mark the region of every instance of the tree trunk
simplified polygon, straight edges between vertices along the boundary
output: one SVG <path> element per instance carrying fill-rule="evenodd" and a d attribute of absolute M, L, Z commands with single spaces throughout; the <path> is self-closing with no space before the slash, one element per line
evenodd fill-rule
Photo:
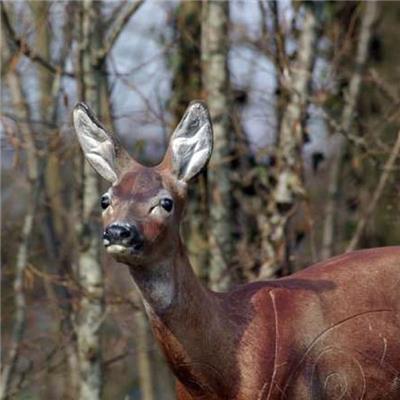
<path fill-rule="evenodd" d="M 152 339 L 146 316 L 142 310 L 135 313 L 135 323 L 137 331 L 137 338 L 136 342 L 137 354 L 137 363 L 139 376 L 141 395 L 141 400 L 156 400 L 156 385 L 154 381 L 156 371 L 153 370 L 154 362 L 152 355 L 150 354 L 150 350 Z"/>
<path fill-rule="evenodd" d="M 286 253 L 286 236 L 285 232 L 288 219 L 298 199 L 304 196 L 302 151 L 305 135 L 304 131 L 305 115 L 307 108 L 315 56 L 315 50 L 317 35 L 316 3 L 311 2 L 303 2 L 304 12 L 304 20 L 299 39 L 296 58 L 290 69 L 289 91 L 290 97 L 282 116 L 278 137 L 276 161 L 276 183 L 268 203 L 267 215 L 263 216 L 260 228 L 262 232 L 262 252 L 264 260 L 260 270 L 259 277 L 264 279 L 273 277 L 282 266 Z"/>
<path fill-rule="evenodd" d="M 231 286 L 232 278 L 229 263 L 232 257 L 233 250 L 232 187 L 230 176 L 230 158 L 231 154 L 229 77 L 228 64 L 229 36 L 229 2 L 221 1 L 208 1 L 203 3 L 202 40 L 202 65 L 203 73 L 202 80 L 213 124 L 214 138 L 214 149 L 212 158 L 209 165 L 208 178 L 210 193 L 209 243 L 210 253 L 210 269 L 209 276 L 211 289 L 224 290 Z"/>
<path fill-rule="evenodd" d="M 104 290 L 103 273 L 100 261 L 100 254 L 99 199 L 100 198 L 97 175 L 85 160 L 83 164 L 82 189 L 81 222 L 78 226 L 79 232 L 78 238 L 80 247 L 78 263 L 78 278 L 82 292 L 79 310 L 76 322 L 76 327 L 80 377 L 79 400 L 93 400 L 101 398 L 102 388 L 101 352 L 100 343 L 100 330 L 104 316 Z M 79 45 L 80 97 L 89 104 L 97 114 L 101 116 L 99 91 L 101 81 L 103 77 L 100 68 L 95 68 L 94 62 L 96 54 L 96 50 L 100 48 L 102 40 L 101 33 L 98 28 L 101 17 L 101 2 L 85 0 L 81 3 L 80 16 L 80 41 Z"/>

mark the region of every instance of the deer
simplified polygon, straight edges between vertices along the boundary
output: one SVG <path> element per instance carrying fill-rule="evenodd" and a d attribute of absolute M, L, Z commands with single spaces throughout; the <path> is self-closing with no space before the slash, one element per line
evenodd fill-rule
<path fill-rule="evenodd" d="M 223 293 L 213 292 L 203 285 L 194 273 L 180 233 L 180 224 L 183 218 L 189 182 L 205 168 L 211 156 L 213 144 L 212 124 L 206 104 L 195 100 L 189 106 L 171 137 L 163 160 L 156 166 L 144 166 L 131 157 L 116 137 L 105 129 L 87 105 L 78 102 L 73 111 L 74 128 L 87 162 L 112 186 L 100 199 L 104 228 L 103 241 L 107 253 L 118 262 L 126 265 L 139 291 L 154 334 L 177 381 L 177 399 L 237 400 L 308 399 L 400 399 L 400 246 L 387 247 L 355 251 L 320 262 L 286 277 L 243 284 Z"/>

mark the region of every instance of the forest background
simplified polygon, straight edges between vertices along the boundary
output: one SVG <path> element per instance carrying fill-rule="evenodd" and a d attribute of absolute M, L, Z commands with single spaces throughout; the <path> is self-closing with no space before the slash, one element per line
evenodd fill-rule
<path fill-rule="evenodd" d="M 133 283 L 125 267 L 114 262 L 101 250 L 100 197 L 108 188 L 85 163 L 71 124 L 71 110 L 78 100 L 88 102 L 108 129 L 118 135 L 134 157 L 149 165 L 159 162 L 165 150 L 167 141 L 191 99 L 206 100 L 214 125 L 215 146 L 209 167 L 191 186 L 189 203 L 182 233 L 197 275 L 211 288 L 220 291 L 241 283 L 287 275 L 325 258 L 353 249 L 400 244 L 400 54 L 398 50 L 400 3 L 379 1 L 316 2 L 308 1 L 99 1 L 1 1 L 1 195 L 2 199 L 1 244 L 2 279 L 1 303 L 2 339 L 0 399 L 174 399 L 174 380 L 155 345 Z"/>

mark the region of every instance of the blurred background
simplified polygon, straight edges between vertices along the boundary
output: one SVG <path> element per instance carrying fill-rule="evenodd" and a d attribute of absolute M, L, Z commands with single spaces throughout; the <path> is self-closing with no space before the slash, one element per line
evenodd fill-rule
<path fill-rule="evenodd" d="M 2 263 L 1 312 L 2 342 L 0 399 L 174 399 L 174 380 L 154 342 L 128 269 L 104 254 L 101 243 L 100 196 L 108 187 L 85 163 L 71 124 L 71 110 L 77 101 L 86 101 L 109 130 L 119 136 L 131 154 L 149 166 L 161 161 L 170 136 L 191 99 L 206 100 L 214 123 L 215 147 L 208 169 L 191 184 L 187 214 L 181 230 L 195 271 L 207 286 L 220 291 L 241 283 L 287 275 L 310 264 L 353 249 L 400 244 L 400 58 L 399 45 L 400 3 L 379 1 L 315 2 L 295 1 L 82 1 L 1 1 L 1 259 Z"/>

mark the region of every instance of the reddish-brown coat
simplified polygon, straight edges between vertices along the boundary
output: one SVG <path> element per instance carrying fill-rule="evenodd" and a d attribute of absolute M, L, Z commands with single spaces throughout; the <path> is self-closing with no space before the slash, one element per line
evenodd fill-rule
<path fill-rule="evenodd" d="M 207 321 L 202 320 L 200 312 L 186 318 L 184 325 L 188 336 L 198 329 L 198 338 L 192 337 L 189 348 L 181 338 L 179 330 L 167 329 L 168 325 L 174 326 L 169 315 L 151 318 L 157 338 L 163 347 L 174 371 L 180 380 L 177 390 L 179 399 L 297 399 L 400 399 L 400 247 L 353 252 L 312 266 L 287 278 L 271 281 L 248 284 L 222 295 L 208 292 L 208 301 L 214 301 L 214 308 L 207 310 L 215 315 Z M 220 321 L 220 331 L 215 334 L 213 325 L 216 313 Z M 215 337 L 206 337 L 211 332 Z M 213 339 L 218 346 L 212 345 Z"/>

